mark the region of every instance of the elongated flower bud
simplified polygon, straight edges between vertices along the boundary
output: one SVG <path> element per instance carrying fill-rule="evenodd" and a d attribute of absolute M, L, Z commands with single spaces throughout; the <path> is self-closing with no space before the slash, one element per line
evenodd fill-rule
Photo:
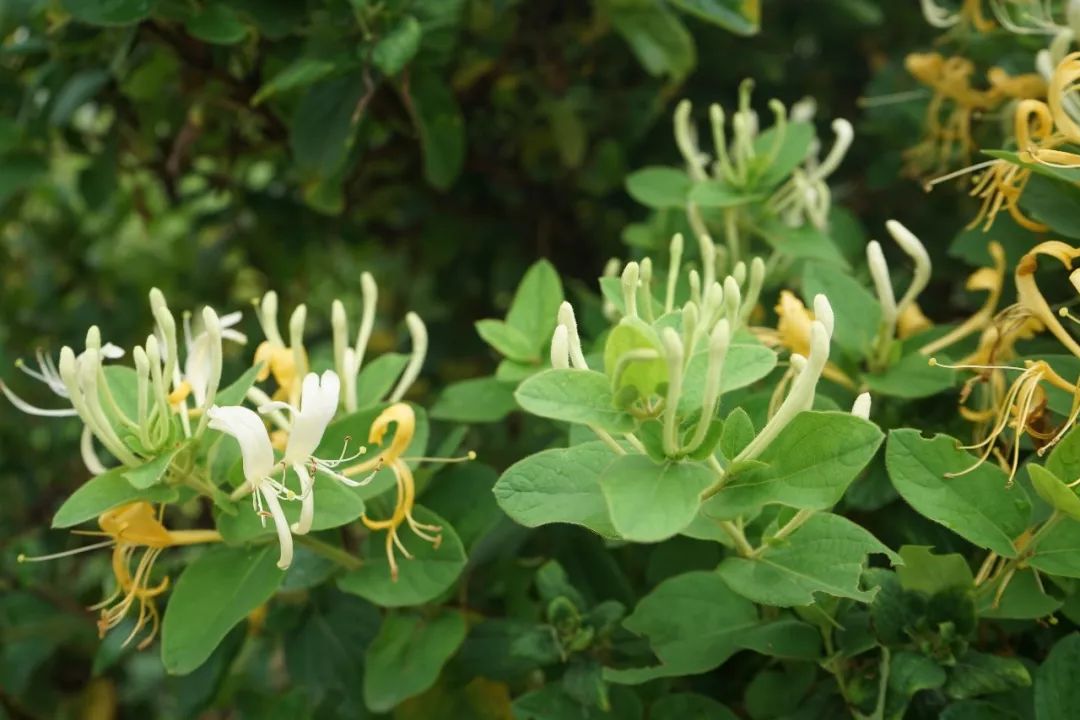
<path fill-rule="evenodd" d="M 570 366 L 568 333 L 566 325 L 558 324 L 555 329 L 552 336 L 550 353 L 551 363 L 552 367 L 556 369 L 568 369 Z"/>

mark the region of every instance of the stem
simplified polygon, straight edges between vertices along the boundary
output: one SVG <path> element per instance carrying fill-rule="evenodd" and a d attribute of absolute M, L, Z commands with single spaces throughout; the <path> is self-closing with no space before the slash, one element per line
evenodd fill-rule
<path fill-rule="evenodd" d="M 776 542 L 782 540 L 791 534 L 806 522 L 815 514 L 815 510 L 801 509 L 767 541 L 763 541 L 761 545 L 753 551 L 750 557 L 757 558 L 772 546 Z"/>
<path fill-rule="evenodd" d="M 306 547 L 321 556 L 326 558 L 351 571 L 359 569 L 363 564 L 360 559 L 337 547 L 309 535 L 294 536 L 297 543 Z"/>
<path fill-rule="evenodd" d="M 711 485 L 706 488 L 701 494 L 702 501 L 706 500 L 719 492 L 724 486 L 729 478 L 725 470 L 715 456 L 710 455 L 707 462 L 709 466 L 717 475 L 717 480 Z"/>
<path fill-rule="evenodd" d="M 609 433 L 602 429 L 592 425 L 587 426 L 611 449 L 617 454 L 622 455 L 627 453 L 625 451 Z"/>
<path fill-rule="evenodd" d="M 754 551 L 747 539 L 743 531 L 734 523 L 730 521 L 716 521 L 718 525 L 733 541 L 739 554 L 744 557 L 751 557 Z"/>
<path fill-rule="evenodd" d="M 740 253 L 738 227 L 738 209 L 729 209 L 724 212 L 725 226 L 725 240 L 729 250 L 730 255 L 729 262 L 731 263 L 730 267 L 739 261 L 740 257 Z"/>

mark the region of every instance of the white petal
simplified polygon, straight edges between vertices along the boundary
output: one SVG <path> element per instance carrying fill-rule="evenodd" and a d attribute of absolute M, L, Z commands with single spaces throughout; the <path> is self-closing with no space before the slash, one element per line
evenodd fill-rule
<path fill-rule="evenodd" d="M 233 436 L 240 446 L 244 470 L 245 478 L 252 483 L 258 483 L 273 470 L 274 462 L 273 451 L 268 432 L 263 422 L 255 412 L 242 406 L 229 406 L 221 407 L 215 405 L 207 411 L 210 418 L 209 427 Z"/>
<path fill-rule="evenodd" d="M 120 347 L 107 341 L 100 349 L 101 356 L 107 359 L 119 359 L 125 355 L 125 351 Z"/>
<path fill-rule="evenodd" d="M 78 413 L 73 408 L 63 409 L 45 409 L 34 406 L 17 396 L 0 380 L 0 390 L 16 408 L 28 414 L 46 417 L 75 417 Z"/>
<path fill-rule="evenodd" d="M 197 335 L 189 349 L 185 364 L 184 376 L 190 385 L 196 407 L 201 407 L 205 401 L 211 374 L 213 373 L 213 364 L 211 339 L 208 333 L 204 332 Z"/>
<path fill-rule="evenodd" d="M 340 380 L 335 372 L 328 370 L 320 377 L 310 372 L 303 380 L 300 408 L 293 416 L 293 421 L 285 453 L 285 461 L 289 463 L 304 462 L 313 454 L 320 443 L 327 426 L 336 412 L 340 391 Z"/>
<path fill-rule="evenodd" d="M 273 519 L 278 536 L 280 547 L 280 554 L 277 566 L 284 570 L 290 566 L 293 558 L 293 541 L 288 522 L 285 516 L 276 493 L 264 483 L 259 483 L 259 490 Z"/>
<path fill-rule="evenodd" d="M 310 476 L 302 463 L 296 463 L 292 467 L 300 479 L 301 497 L 301 510 L 298 522 L 292 525 L 292 531 L 298 535 L 303 535 L 308 533 L 312 527 L 314 504 L 314 478 Z"/>

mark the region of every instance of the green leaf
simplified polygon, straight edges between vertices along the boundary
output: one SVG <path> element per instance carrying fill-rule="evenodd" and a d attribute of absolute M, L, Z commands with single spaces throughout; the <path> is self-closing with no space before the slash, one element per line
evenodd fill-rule
<path fill-rule="evenodd" d="M 230 7 L 222 3 L 209 3 L 185 22 L 186 29 L 190 34 L 199 39 L 212 44 L 229 45 L 235 44 L 243 40 L 247 34 L 247 28 L 240 20 L 236 12 Z"/>
<path fill-rule="evenodd" d="M 688 692 L 686 693 L 671 693 L 658 698 L 651 706 L 648 717 L 652 720 L 737 720 L 737 716 L 725 706 L 708 696 Z"/>
<path fill-rule="evenodd" d="M 80 70 L 71 75 L 59 90 L 52 104 L 48 117 L 49 124 L 55 126 L 62 126 L 67 125 L 75 111 L 84 104 L 94 98 L 98 93 L 110 80 L 110 75 L 107 70 L 99 68 Z"/>
<path fill-rule="evenodd" d="M 760 624 L 754 604 L 736 593 L 715 572 L 695 571 L 678 575 L 663 582 L 641 600 L 624 622 L 627 629 L 646 638 L 661 664 L 647 667 L 605 670 L 605 678 L 616 683 L 637 684 L 657 678 L 701 674 L 719 666 L 741 648 L 744 633 Z"/>
<path fill-rule="evenodd" d="M 658 542 L 677 534 L 692 522 L 700 504 L 700 494 L 714 479 L 713 473 L 703 465 L 695 463 L 670 462 L 659 465 L 645 455 L 621 455 L 601 472 L 599 483 L 614 527 L 621 537 L 637 542 Z"/>
<path fill-rule="evenodd" d="M 694 184 L 688 195 L 683 197 L 703 208 L 728 208 L 751 203 L 760 200 L 763 196 L 759 194 L 749 194 L 739 189 L 729 186 L 726 182 L 719 180 L 706 180 Z M 682 207 L 686 205 L 685 201 L 677 207 Z"/>
<path fill-rule="evenodd" d="M 62 5 L 77 20 L 94 25 L 107 26 L 117 26 L 133 24 L 146 18 L 155 4 L 153 0 L 63 0 Z"/>
<path fill-rule="evenodd" d="M 137 501 L 156 503 L 174 502 L 179 496 L 177 488 L 158 485 L 141 490 L 137 489 L 125 478 L 126 468 L 122 466 L 110 470 L 87 481 L 65 500 L 52 519 L 52 528 L 67 528 L 95 518 L 104 512 L 121 505 Z"/>
<path fill-rule="evenodd" d="M 966 560 L 962 555 L 954 553 L 942 555 L 934 555 L 930 546 L 907 545 L 900 548 L 899 554 L 904 564 L 896 569 L 897 575 L 904 590 L 920 592 L 930 595 L 949 589 L 958 588 L 962 590 L 974 590 L 974 577 Z"/>
<path fill-rule="evenodd" d="M 279 555 L 278 545 L 273 543 L 254 548 L 211 547 L 187 566 L 177 581 L 169 600 L 162 624 L 162 661 L 167 671 L 174 674 L 186 674 L 197 668 L 206 660 L 232 627 L 273 596 L 285 575 L 276 565 Z"/>
<path fill-rule="evenodd" d="M 1021 207 L 1029 213 L 1032 218 L 1050 227 L 1053 231 L 1070 238 L 1080 238 L 1080 189 L 1071 182 L 1063 182 L 1056 178 L 1051 178 L 1035 173 L 1028 182 L 1020 199 Z"/>
<path fill-rule="evenodd" d="M 1080 634 L 1074 632 L 1064 637 L 1057 642 L 1043 663 L 1036 672 L 1034 694 L 1035 720 L 1066 720 L 1074 716 L 1080 704 L 1080 685 L 1076 681 L 1076 671 L 1080 664 Z"/>
<path fill-rule="evenodd" d="M 549 369 L 541 372 L 523 381 L 514 394 L 519 405 L 528 412 L 546 418 L 581 424 L 592 425 L 609 432 L 622 433 L 631 431 L 635 423 L 632 417 L 614 406 L 608 379 L 604 374 L 589 370 L 567 369 Z"/>
<path fill-rule="evenodd" d="M 419 49 L 422 35 L 422 28 L 419 22 L 413 16 L 406 15 L 383 37 L 376 44 L 372 52 L 372 61 L 375 66 L 386 75 L 392 77 L 397 76 L 416 55 Z"/>
<path fill-rule="evenodd" d="M 726 357 L 721 380 L 722 393 L 726 393 L 746 387 L 768 376 L 777 365 L 778 359 L 776 352 L 758 343 L 744 342 L 736 342 L 730 346 Z M 692 355 L 685 374 L 683 394 L 679 404 L 680 412 L 688 414 L 699 410 L 708 369 L 708 349 L 703 348 Z"/>
<path fill-rule="evenodd" d="M 447 385 L 430 409 L 430 415 L 433 419 L 467 423 L 488 423 L 501 421 L 510 413 L 518 408 L 514 398 L 514 386 L 500 381 L 493 377 L 467 379 Z"/>
<path fill-rule="evenodd" d="M 615 326 L 609 334 L 604 346 L 604 364 L 605 372 L 612 381 L 612 392 L 618 395 L 623 388 L 634 388 L 636 398 L 648 398 L 659 393 L 669 380 L 668 364 L 664 358 L 659 341 L 653 328 L 644 323 L 625 320 Z M 659 355 L 655 360 L 637 360 L 626 364 L 616 379 L 619 361 L 627 352 L 653 351 Z"/>
<path fill-rule="evenodd" d="M 356 109 L 365 91 L 363 81 L 352 75 L 324 80 L 309 87 L 299 102 L 294 112 L 290 129 L 290 146 L 297 166 L 303 176 L 311 180 L 323 180 L 333 177 L 345 164 L 354 141 L 357 119 L 355 115 Z"/>
<path fill-rule="evenodd" d="M 1040 497 L 1056 510 L 1075 520 L 1080 520 L 1080 498 L 1074 489 L 1069 487 L 1055 475 L 1044 467 L 1032 463 L 1026 466 L 1033 488 L 1038 496 Z"/>
<path fill-rule="evenodd" d="M 766 188 L 771 188 L 787 178 L 797 166 L 801 164 L 808 156 L 811 144 L 816 136 L 813 125 L 807 122 L 788 122 L 784 129 L 781 143 L 778 151 L 772 161 L 763 170 L 757 185 Z M 773 126 L 758 135 L 753 144 L 757 155 L 755 162 L 762 163 L 771 157 L 774 150 L 778 128 Z"/>
<path fill-rule="evenodd" d="M 986 694 L 1001 692 L 1031 685 L 1031 677 L 1026 667 L 1017 657 L 1002 657 L 968 650 L 950 670 L 949 679 L 944 689 L 945 695 L 955 700 L 963 700 Z"/>
<path fill-rule="evenodd" d="M 847 488 L 874 456 L 883 439 L 882 432 L 872 423 L 849 413 L 809 411 L 798 414 L 767 447 L 754 464 L 741 469 L 733 468 L 727 482 L 720 491 L 708 501 L 704 509 L 705 515 L 727 519 L 755 510 L 766 504 L 776 503 L 802 509 L 823 510 L 831 507 L 839 501 Z"/>
<path fill-rule="evenodd" d="M 334 61 L 326 59 L 309 57 L 301 57 L 277 73 L 262 85 L 252 98 L 252 105 L 258 105 L 271 97 L 290 90 L 308 86 L 332 74 L 339 66 Z"/>
<path fill-rule="evenodd" d="M 669 0 L 670 4 L 682 11 L 714 24 L 739 35 L 754 35 L 760 30 L 760 8 L 758 0 Z"/>
<path fill-rule="evenodd" d="M 907 704 L 915 694 L 921 691 L 941 688 L 945 684 L 947 677 L 945 670 L 935 661 L 920 653 L 901 650 L 892 654 L 890 661 L 886 705 L 889 711 L 885 717 L 902 717 Z"/>
<path fill-rule="evenodd" d="M 841 516 L 823 513 L 813 516 L 782 543 L 767 548 L 755 559 L 728 556 L 717 569 L 728 585 L 744 596 L 761 604 L 785 607 L 813 604 L 817 593 L 867 602 L 873 599 L 876 590 L 859 590 L 859 582 L 868 553 L 885 554 L 894 564 L 900 561 L 899 557 L 876 539 L 866 530 Z"/>
<path fill-rule="evenodd" d="M 498 504 L 514 521 L 529 528 L 552 523 L 567 523 L 580 525 L 607 537 L 615 537 L 617 534 L 609 516 L 606 502 L 600 487 L 600 475 L 616 458 L 615 452 L 599 441 L 586 443 L 563 449 L 549 449 L 529 456 L 509 467 L 498 480 L 493 489 Z"/>
<path fill-rule="evenodd" d="M 804 270 L 802 290 L 803 298 L 808 307 L 812 307 L 813 298 L 818 294 L 823 294 L 828 298 L 835 315 L 835 327 L 833 342 L 841 348 L 859 358 L 864 357 L 869 351 L 877 332 L 881 317 L 880 305 L 873 294 L 844 270 L 833 265 L 817 262 L 808 262 Z"/>
<path fill-rule="evenodd" d="M 677 208 L 685 208 L 691 188 L 691 181 L 684 171 L 676 168 L 658 166 L 645 168 L 631 173 L 625 181 L 627 191 L 633 199 L 646 206 L 654 209 Z"/>
<path fill-rule="evenodd" d="M 232 405 L 237 405 L 242 403 L 249 389 L 253 386 L 256 377 L 261 367 L 261 363 L 247 369 L 242 375 L 230 384 L 218 392 L 215 399 L 216 404 L 221 406 Z"/>
<path fill-rule="evenodd" d="M 385 531 L 373 532 L 365 546 L 366 558 L 362 567 L 338 578 L 338 587 L 344 591 L 358 595 L 382 607 L 403 607 L 423 604 L 436 598 L 452 586 L 467 563 L 465 551 L 453 527 L 426 508 L 418 505 L 413 507 L 413 516 L 418 522 L 442 527 L 441 541 L 437 547 L 416 535 L 404 524 L 398 529 L 398 535 L 407 550 L 412 554 L 412 558 L 397 556 L 399 575 L 396 581 L 392 577 L 387 556 L 387 537 Z"/>
<path fill-rule="evenodd" d="M 503 356 L 523 363 L 536 363 L 540 361 L 539 350 L 533 338 L 529 336 L 507 323 L 496 319 L 486 319 L 475 322 L 476 331 L 484 341 Z"/>
<path fill-rule="evenodd" d="M 861 378 L 868 388 L 876 394 L 909 399 L 928 397 L 942 393 L 955 385 L 957 371 L 939 365 L 933 366 L 929 364 L 927 357 L 917 351 L 906 356 L 879 374 L 867 374 Z"/>
<path fill-rule="evenodd" d="M 981 618 L 1024 620 L 1037 620 L 1050 617 L 1062 607 L 1063 601 L 1049 595 L 1044 591 L 1043 582 L 1037 575 L 1037 571 L 1028 568 L 1019 570 L 1013 574 L 1000 598 L 996 596 L 1003 579 L 992 582 L 978 597 L 979 602 L 978 613 Z"/>
<path fill-rule="evenodd" d="M 1029 565 L 1052 575 L 1076 578 L 1080 578 L 1080 523 L 1065 519 L 1058 523 L 1045 534 L 1036 546 L 1034 553 L 1027 561 Z"/>
<path fill-rule="evenodd" d="M 763 222 L 757 230 L 771 247 L 789 258 L 800 259 L 817 260 L 847 269 L 850 265 L 837 246 L 825 232 L 809 224 L 799 227 L 790 227 L 778 220 L 770 218 Z"/>
<path fill-rule="evenodd" d="M 393 614 L 386 616 L 377 635 L 365 653 L 363 684 L 364 702 L 370 710 L 378 713 L 390 711 L 402 701 L 419 694 L 434 685 L 443 666 L 460 647 L 466 635 L 466 625 L 462 613 L 451 610 L 444 610 L 434 617 L 426 618 L 411 614 Z"/>
<path fill-rule="evenodd" d="M 952 530 L 974 544 L 989 549 L 1007 558 L 1017 557 L 1013 541 L 1027 526 L 1031 505 L 1019 485 L 1008 486 L 1006 474 L 993 463 L 984 463 L 964 474 L 951 477 L 945 475 L 966 471 L 975 464 L 976 458 L 958 448 L 959 443 L 947 435 L 937 435 L 931 439 L 924 438 L 914 428 L 890 431 L 886 455 L 886 462 L 890 478 L 900 495 L 920 514 Z"/>
<path fill-rule="evenodd" d="M 512 302 L 506 316 L 506 324 L 524 336 L 529 344 L 531 356 L 535 359 L 549 341 L 557 323 L 557 315 L 564 298 L 563 288 L 558 272 L 549 261 L 541 259 L 531 265 L 518 285 Z"/>
<path fill-rule="evenodd" d="M 665 75 L 677 81 L 689 74 L 696 64 L 696 52 L 692 36 L 678 17 L 657 0 L 605 0 L 602 6 L 606 9 L 612 25 L 629 45 L 641 64 L 649 74 L 656 76 Z"/>
<path fill-rule="evenodd" d="M 174 457 L 185 448 L 181 446 L 161 454 L 136 468 L 126 470 L 123 474 L 124 478 L 137 490 L 145 490 L 151 487 L 162 483 Z"/>
<path fill-rule="evenodd" d="M 1045 464 L 1045 469 L 1066 483 L 1070 483 L 1076 480 L 1080 480 L 1080 429 L 1072 428 L 1061 441 L 1054 446 Z"/>
<path fill-rule="evenodd" d="M 366 408 L 376 405 L 391 391 L 408 362 L 410 356 L 400 353 L 384 353 L 374 360 L 364 365 L 357 379 L 357 408 Z"/>
<path fill-rule="evenodd" d="M 753 439 L 756 433 L 753 423 L 748 413 L 742 407 L 737 407 L 725 417 L 720 442 L 720 451 L 726 459 L 730 460 L 737 456 Z"/>
<path fill-rule="evenodd" d="M 408 91 L 413 120 L 419 134 L 423 153 L 425 178 L 434 187 L 443 190 L 449 188 L 460 173 L 464 163 L 466 139 L 462 113 L 449 85 L 439 75 L 424 72 L 411 74 Z"/>
<path fill-rule="evenodd" d="M 541 688 L 524 694 L 514 700 L 512 707 L 512 717 L 516 720 L 616 720 L 643 720 L 643 710 L 641 702 L 637 695 L 627 688 L 617 687 L 611 689 L 611 710 L 605 711 L 596 707 L 585 707 L 565 693 L 558 683 L 550 683 Z"/>

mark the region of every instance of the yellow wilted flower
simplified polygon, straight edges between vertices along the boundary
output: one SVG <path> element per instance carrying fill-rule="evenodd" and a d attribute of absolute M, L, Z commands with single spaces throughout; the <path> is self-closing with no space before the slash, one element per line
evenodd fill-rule
<path fill-rule="evenodd" d="M 968 291 L 987 291 L 987 297 L 982 306 L 969 318 L 951 331 L 920 349 L 921 354 L 929 355 L 939 352 L 987 326 L 994 317 L 1002 292 L 1006 267 L 1006 260 L 1003 248 L 994 240 L 987 245 L 994 266 L 980 268 L 970 275 L 965 286 Z M 974 362 L 985 364 L 990 360 Z"/>
<path fill-rule="evenodd" d="M 781 291 L 775 310 L 778 317 L 776 329 L 766 328 L 752 328 L 753 332 L 766 344 L 772 346 L 781 346 L 804 358 L 809 357 L 811 346 L 811 331 L 815 316 L 794 293 L 786 289 Z M 856 384 L 838 367 L 832 363 L 828 363 L 822 372 L 823 376 L 846 387 L 854 388 Z M 779 386 L 776 394 L 779 398 L 786 387 L 787 378 Z"/>
<path fill-rule="evenodd" d="M 898 317 L 897 326 L 897 337 L 902 340 L 911 337 L 927 330 L 933 327 L 933 323 L 923 312 L 917 302 L 912 302 L 902 311 Z"/>
<path fill-rule="evenodd" d="M 1067 269 L 1072 270 L 1072 261 L 1080 255 L 1080 248 L 1076 248 L 1060 241 L 1048 241 L 1039 244 L 1021 258 L 1015 271 L 1015 280 L 1018 298 L 1017 305 L 1033 317 L 1037 319 L 1075 356 L 1080 357 L 1080 346 L 1059 322 L 1057 314 L 1053 312 L 1038 287 L 1035 277 L 1039 255 L 1051 256 L 1061 262 Z M 1069 274 L 1074 286 L 1080 285 L 1076 271 Z"/>
<path fill-rule="evenodd" d="M 70 551 L 36 557 L 19 556 L 19 562 L 48 560 L 106 547 L 113 546 L 112 568 L 117 587 L 111 595 L 89 609 L 101 611 L 98 627 L 101 636 L 121 622 L 131 608 L 137 603 L 139 607 L 138 621 L 124 643 L 129 642 L 150 622 L 150 632 L 137 646 L 142 650 L 152 642 L 160 627 L 160 617 L 155 601 L 168 587 L 170 580 L 166 577 L 155 585 L 150 584 L 153 566 L 161 552 L 167 547 L 218 542 L 223 538 L 216 530 L 168 530 L 162 523 L 161 515 L 148 502 L 140 501 L 118 507 L 101 514 L 97 520 L 102 532 L 79 532 L 79 534 L 104 536 L 110 538 L 103 542 Z"/>
<path fill-rule="evenodd" d="M 395 547 L 407 558 L 412 558 L 411 554 L 404 546 L 398 534 L 398 528 L 406 522 L 414 533 L 437 548 L 441 542 L 442 527 L 421 523 L 412 516 L 415 502 L 415 480 L 404 454 L 411 443 L 415 432 L 415 413 L 409 405 L 404 403 L 394 403 L 381 412 L 372 424 L 369 433 L 369 442 L 381 445 L 391 425 L 396 425 L 396 430 L 389 446 L 368 461 L 347 469 L 343 473 L 348 476 L 366 473 L 388 465 L 395 477 L 397 489 L 395 507 L 390 517 L 384 520 L 374 520 L 366 516 L 361 519 L 367 528 L 374 531 L 387 530 L 386 553 L 392 577 L 395 581 L 398 576 L 398 568 L 394 552 Z M 475 453 L 471 451 L 464 458 L 412 458 L 416 460 L 438 460 L 442 462 L 452 462 L 475 459 Z"/>
<path fill-rule="evenodd" d="M 913 77 L 931 89 L 933 94 L 926 113 L 926 138 L 905 153 L 908 172 L 915 175 L 934 169 L 940 170 L 947 166 L 954 154 L 958 152 L 962 158 L 969 158 L 974 148 L 970 127 L 973 114 L 989 110 L 1001 101 L 1001 95 L 993 90 L 985 91 L 973 88 L 970 81 L 976 67 L 970 60 L 957 56 L 946 58 L 937 53 L 912 53 L 905 58 L 905 66 Z"/>

